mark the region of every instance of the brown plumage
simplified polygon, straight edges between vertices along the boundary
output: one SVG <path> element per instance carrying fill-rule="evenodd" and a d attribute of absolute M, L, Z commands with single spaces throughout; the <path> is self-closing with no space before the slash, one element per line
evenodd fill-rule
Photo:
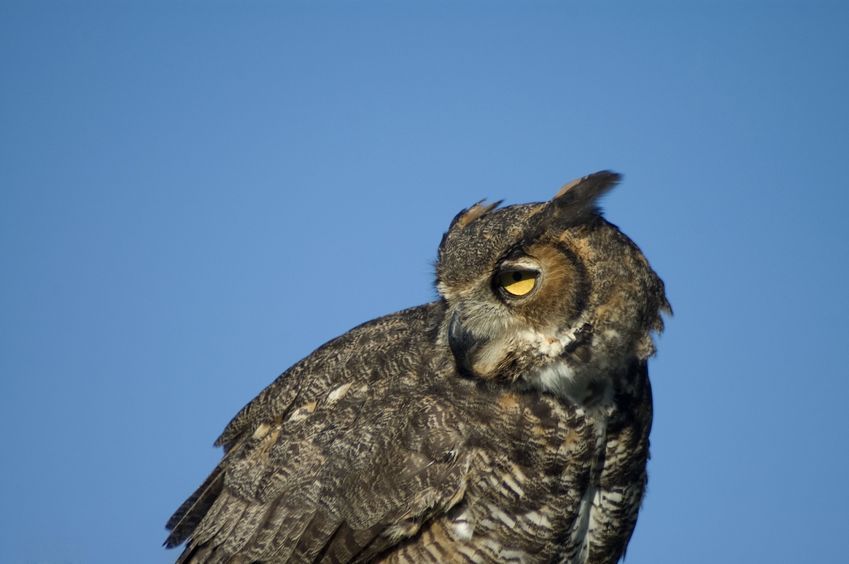
<path fill-rule="evenodd" d="M 224 447 L 225 456 L 206 481 L 169 519 L 168 548 L 188 542 L 178 562 L 536 562 L 613 563 L 621 558 L 634 527 L 645 486 L 652 407 L 646 360 L 654 353 L 651 333 L 662 330 L 661 311 L 669 311 L 662 284 L 634 243 L 601 217 L 595 201 L 618 181 L 618 175 L 601 171 L 566 186 L 549 202 L 500 208 L 478 204 L 456 216 L 440 245 L 437 267 L 438 301 L 370 321 L 329 342 L 282 374 L 230 422 L 216 444 Z"/>

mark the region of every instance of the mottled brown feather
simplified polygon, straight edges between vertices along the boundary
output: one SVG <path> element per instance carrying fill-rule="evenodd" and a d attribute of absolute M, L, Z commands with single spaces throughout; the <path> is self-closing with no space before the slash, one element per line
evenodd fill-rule
<path fill-rule="evenodd" d="M 440 245 L 437 272 L 438 301 L 367 322 L 324 345 L 282 374 L 234 417 L 215 443 L 226 450 L 221 463 L 169 521 L 168 547 L 188 541 L 178 562 L 554 562 L 611 564 L 623 557 L 645 489 L 652 407 L 646 360 L 654 350 L 651 333 L 662 328 L 660 313 L 668 310 L 663 285 L 634 243 L 601 217 L 596 201 L 620 179 L 617 174 L 603 171 L 569 184 L 548 203 L 505 207 L 478 204 L 456 216 Z M 538 288 L 528 296 L 517 300 L 498 292 L 498 273 L 503 264 L 537 269 Z"/>

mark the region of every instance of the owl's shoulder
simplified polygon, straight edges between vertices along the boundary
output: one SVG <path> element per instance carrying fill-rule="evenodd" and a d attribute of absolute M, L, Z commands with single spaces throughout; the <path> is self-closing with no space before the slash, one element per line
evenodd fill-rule
<path fill-rule="evenodd" d="M 432 353 L 437 349 L 427 344 L 435 341 L 445 309 L 444 302 L 440 300 L 400 311 L 368 321 L 327 342 L 285 371 L 238 412 L 228 424 L 215 443 L 228 449 L 240 435 L 262 423 L 279 417 L 301 404 L 306 404 L 342 385 L 352 384 L 390 375 L 384 373 L 375 374 L 376 369 L 392 370 L 399 364 L 422 360 L 418 356 Z"/>

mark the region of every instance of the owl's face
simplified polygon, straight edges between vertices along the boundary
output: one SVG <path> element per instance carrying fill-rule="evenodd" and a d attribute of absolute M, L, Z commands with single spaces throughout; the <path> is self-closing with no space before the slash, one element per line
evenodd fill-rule
<path fill-rule="evenodd" d="M 597 198 L 617 183 L 619 175 L 602 171 L 567 185 L 550 202 L 510 206 L 502 209 L 478 204 L 458 214 L 441 242 L 437 267 L 437 288 L 449 306 L 443 333 L 462 372 L 485 380 L 513 382 L 559 394 L 579 403 L 591 403 L 604 397 L 617 374 L 624 371 L 634 359 L 646 359 L 653 351 L 651 332 L 663 328 L 659 312 L 668 308 L 661 283 L 636 245 L 602 217 L 595 205 Z"/>

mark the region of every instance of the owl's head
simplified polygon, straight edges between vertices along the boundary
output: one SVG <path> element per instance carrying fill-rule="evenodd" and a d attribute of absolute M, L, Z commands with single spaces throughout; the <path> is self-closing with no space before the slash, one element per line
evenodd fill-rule
<path fill-rule="evenodd" d="M 636 245 L 613 225 L 602 218 L 597 199 L 617 184 L 621 176 L 604 170 L 567 184 L 549 202 L 507 206 L 477 204 L 457 214 L 440 243 L 437 267 L 437 288 L 448 307 L 442 335 L 451 349 L 459 369 L 467 375 L 491 381 L 504 381 L 552 392 L 583 404 L 593 402 L 608 391 L 612 382 L 636 360 L 646 360 L 654 351 L 651 333 L 663 330 L 661 311 L 670 311 L 662 283 Z"/>

